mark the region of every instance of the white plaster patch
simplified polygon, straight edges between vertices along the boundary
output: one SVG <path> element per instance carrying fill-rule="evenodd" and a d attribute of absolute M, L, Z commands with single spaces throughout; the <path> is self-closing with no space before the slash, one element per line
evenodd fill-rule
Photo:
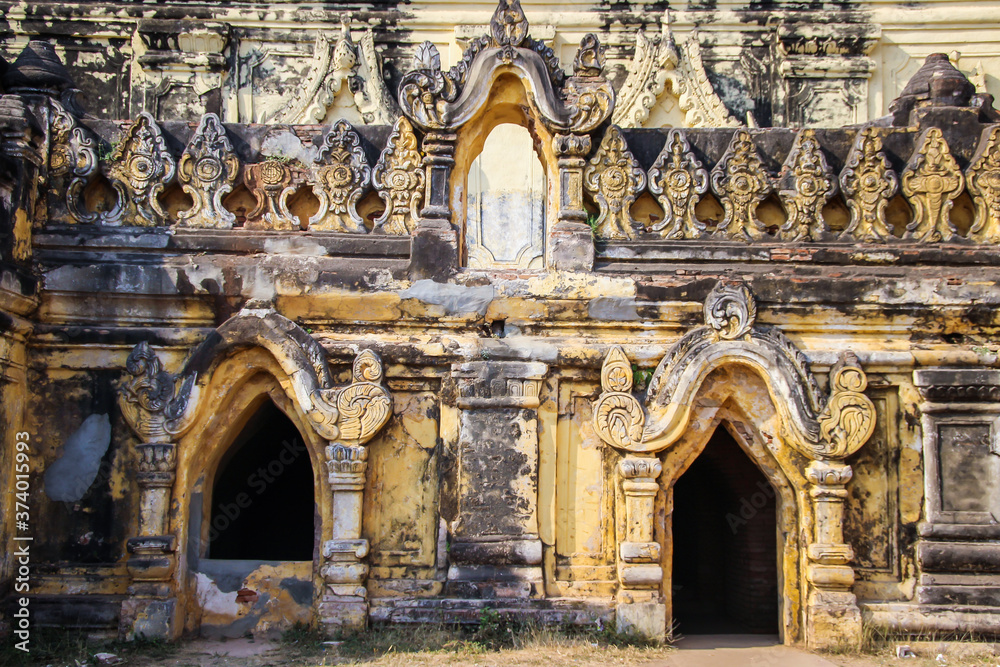
<path fill-rule="evenodd" d="M 494 298 L 494 288 L 490 286 L 467 287 L 460 285 L 438 283 L 429 279 L 415 281 L 411 287 L 398 293 L 401 298 L 406 299 L 410 298 L 417 299 L 426 303 L 443 306 L 448 315 L 476 312 L 480 315 L 484 315 Z"/>
<path fill-rule="evenodd" d="M 210 577 L 202 573 L 195 573 L 196 579 L 196 592 L 199 604 L 203 611 L 234 618 L 241 616 L 244 608 L 235 601 L 236 597 L 235 593 L 221 591 Z"/>
<path fill-rule="evenodd" d="M 78 429 L 66 439 L 61 455 L 46 471 L 44 477 L 44 489 L 47 496 L 54 501 L 76 502 L 80 500 L 94 482 L 99 472 L 101 460 L 109 447 L 111 436 L 111 426 L 108 414 L 95 414 L 88 417 Z"/>

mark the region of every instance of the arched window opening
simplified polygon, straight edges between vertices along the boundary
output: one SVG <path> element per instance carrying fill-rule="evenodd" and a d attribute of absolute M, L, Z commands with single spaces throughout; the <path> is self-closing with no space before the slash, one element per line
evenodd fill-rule
<path fill-rule="evenodd" d="M 672 579 L 673 617 L 680 634 L 779 634 L 779 598 L 777 508 L 775 489 L 751 459 L 724 429 L 718 428 L 703 451 L 674 485 L 672 524 L 673 568 Z"/>
<path fill-rule="evenodd" d="M 505 123 L 495 127 L 487 137 L 482 151 L 472 163 L 468 176 L 466 246 L 469 268 L 541 268 L 544 263 L 544 238 L 546 187 L 544 169 L 534 149 L 532 137 L 523 126 Z"/>
<path fill-rule="evenodd" d="M 293 423 L 272 402 L 267 401 L 249 420 L 229 449 L 219 466 L 214 483 L 208 538 L 208 558 L 217 559 L 308 561 L 313 557 L 315 511 L 313 472 L 306 444 Z"/>

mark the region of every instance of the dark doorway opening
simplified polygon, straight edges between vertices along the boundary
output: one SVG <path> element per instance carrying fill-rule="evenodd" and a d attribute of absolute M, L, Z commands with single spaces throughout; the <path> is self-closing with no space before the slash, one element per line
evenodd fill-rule
<path fill-rule="evenodd" d="M 679 634 L 732 634 L 745 633 L 778 634 L 779 602 L 778 582 L 776 494 L 768 481 L 728 432 L 719 427 L 704 450 L 674 485 L 672 522 L 673 538 L 673 615 Z"/>
<path fill-rule="evenodd" d="M 249 420 L 220 463 L 213 487 L 207 558 L 216 559 L 302 561 L 313 560 L 315 513 L 313 472 L 305 443 L 292 421 L 268 400 Z"/>

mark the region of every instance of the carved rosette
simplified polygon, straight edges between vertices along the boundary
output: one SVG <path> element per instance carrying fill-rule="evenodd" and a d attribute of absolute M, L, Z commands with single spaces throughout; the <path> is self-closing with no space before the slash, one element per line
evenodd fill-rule
<path fill-rule="evenodd" d="M 757 207 L 772 191 L 771 180 L 764 168 L 751 135 L 745 130 L 736 130 L 725 154 L 711 172 L 712 189 L 724 207 L 724 218 L 717 227 L 727 238 L 751 241 L 762 238 L 766 233 L 766 227 L 756 216 Z"/>
<path fill-rule="evenodd" d="M 664 211 L 664 218 L 652 226 L 652 231 L 667 239 L 691 239 L 700 237 L 705 230 L 705 225 L 696 218 L 695 208 L 708 188 L 708 173 L 691 151 L 689 144 L 679 130 L 670 130 L 665 145 L 648 173 L 648 189 L 657 199 Z"/>
<path fill-rule="evenodd" d="M 856 357 L 852 352 L 845 352 L 831 371 L 831 392 L 827 404 L 819 418 L 822 453 L 829 458 L 843 459 L 856 452 L 872 435 L 875 425 L 875 407 L 872 401 L 863 393 L 867 386 L 867 378 Z"/>
<path fill-rule="evenodd" d="M 339 120 L 326 136 L 316 161 L 317 165 L 313 171 L 313 191 L 320 203 L 316 214 L 309 219 L 309 229 L 345 232 L 367 232 L 366 228 L 356 208 L 357 203 L 371 181 L 371 171 L 360 143 L 360 137 L 346 120 Z"/>
<path fill-rule="evenodd" d="M 182 226 L 206 228 L 231 228 L 237 218 L 221 204 L 223 197 L 230 192 L 237 177 L 240 165 L 220 120 L 216 114 L 210 113 L 203 116 L 194 135 L 183 153 L 178 166 L 178 172 L 183 191 L 193 198 L 192 208 L 179 214 L 178 224 Z"/>
<path fill-rule="evenodd" d="M 749 336 L 755 322 L 757 311 L 755 299 L 748 285 L 741 281 L 720 281 L 715 286 L 706 299 L 703 308 L 705 322 L 713 330 L 715 338 L 723 340 L 732 340 Z"/>
<path fill-rule="evenodd" d="M 387 206 L 382 215 L 375 219 L 374 233 L 405 235 L 413 232 L 420 218 L 419 211 L 424 193 L 424 171 L 416 137 L 409 121 L 401 117 L 396 123 L 386 145 L 372 173 L 372 181 L 379 196 Z"/>
<path fill-rule="evenodd" d="M 826 203 L 836 193 L 837 185 L 813 129 L 806 129 L 799 132 L 784 165 L 778 181 L 778 191 L 788 219 L 781 229 L 780 235 L 782 239 L 792 241 L 806 240 L 819 241 L 823 239 L 827 230 L 823 219 L 822 210 Z"/>
<path fill-rule="evenodd" d="M 898 191 L 898 180 L 882 148 L 883 144 L 877 128 L 867 127 L 858 132 L 840 177 L 841 188 L 851 213 L 850 223 L 840 235 L 840 239 L 870 242 L 884 241 L 895 238 L 886 221 L 886 209 L 890 200 Z"/>
<path fill-rule="evenodd" d="M 981 243 L 995 244 L 1000 242 L 1000 126 L 993 126 L 984 130 L 978 147 L 966 172 L 967 188 L 976 206 L 974 222 L 970 230 L 970 238 Z"/>
<path fill-rule="evenodd" d="M 957 232 L 950 220 L 950 212 L 954 201 L 961 193 L 964 186 L 964 177 L 951 153 L 940 128 L 932 127 L 925 131 L 919 141 L 918 147 L 902 172 L 901 185 L 903 193 L 910 202 L 914 215 L 912 222 L 908 224 L 905 238 L 927 243 L 953 240 Z"/>
<path fill-rule="evenodd" d="M 246 166 L 243 175 L 244 183 L 255 199 L 255 208 L 247 213 L 244 227 L 248 229 L 277 230 L 295 230 L 300 228 L 299 219 L 291 213 L 288 207 L 288 200 L 295 192 L 302 177 L 300 172 L 285 161 L 276 159 L 268 159 L 263 162 Z"/>
<path fill-rule="evenodd" d="M 603 441 L 617 448 L 627 450 L 642 442 L 645 422 L 645 414 L 642 406 L 631 393 L 633 383 L 632 368 L 621 347 L 615 346 L 608 353 L 603 364 L 601 376 L 603 392 L 594 404 L 593 415 L 594 429 Z"/>
<path fill-rule="evenodd" d="M 630 207 L 645 186 L 646 174 L 628 149 L 623 135 L 618 127 L 610 125 L 595 155 L 590 161 L 584 173 L 584 180 L 587 191 L 594 197 L 600 209 L 596 225 L 596 235 L 601 238 L 616 239 L 631 239 L 636 237 L 636 229 L 642 225 L 631 217 Z"/>
<path fill-rule="evenodd" d="M 127 224 L 139 226 L 159 226 L 167 223 L 167 213 L 159 202 L 159 196 L 175 175 L 176 167 L 174 159 L 167 149 L 160 128 L 149 113 L 143 111 L 126 132 L 112 154 L 108 176 L 118 196 L 118 203 L 114 210 L 105 214 L 105 224 Z"/>

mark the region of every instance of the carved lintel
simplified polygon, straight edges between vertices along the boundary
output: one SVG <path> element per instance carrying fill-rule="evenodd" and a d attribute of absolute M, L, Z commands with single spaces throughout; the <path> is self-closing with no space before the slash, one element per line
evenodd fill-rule
<path fill-rule="evenodd" d="M 995 244 L 1000 243 L 1000 125 L 995 125 L 984 129 L 977 149 L 966 172 L 967 187 L 975 205 L 975 217 L 969 235 L 971 239 L 981 243 Z"/>
<path fill-rule="evenodd" d="M 708 188 L 708 173 L 691 151 L 689 144 L 679 130 L 671 130 L 661 152 L 648 172 L 648 185 L 650 193 L 656 197 L 664 211 L 664 218 L 652 226 L 652 231 L 667 239 L 691 239 L 700 237 L 705 232 L 705 224 L 697 219 L 695 208 Z"/>
<path fill-rule="evenodd" d="M 766 225 L 757 218 L 757 208 L 773 189 L 770 177 L 766 172 L 750 133 L 745 130 L 736 130 L 724 155 L 711 172 L 711 182 L 713 190 L 724 207 L 724 219 L 719 223 L 718 230 L 728 238 L 749 241 L 761 239 L 767 234 Z"/>
<path fill-rule="evenodd" d="M 882 140 L 877 128 L 869 126 L 858 132 L 840 177 L 841 188 L 851 213 L 851 219 L 847 227 L 840 235 L 840 239 L 870 242 L 892 240 L 894 236 L 886 221 L 886 210 L 889 202 L 898 190 L 898 180 L 882 148 Z"/>
<path fill-rule="evenodd" d="M 107 174 L 118 197 L 117 205 L 110 211 L 102 214 L 101 223 L 110 225 L 127 224 L 139 226 L 157 226 L 167 224 L 167 214 L 159 201 L 159 196 L 175 175 L 176 165 L 173 157 L 167 149 L 159 127 L 151 115 L 143 111 L 125 133 L 112 154 Z"/>
<path fill-rule="evenodd" d="M 425 179 L 423 162 L 417 147 L 417 138 L 409 121 L 401 117 L 396 123 L 386 145 L 372 173 L 372 182 L 379 196 L 385 204 L 385 210 L 375 221 L 374 233 L 405 235 L 413 232 L 420 218 L 420 205 L 424 195 Z"/>
<path fill-rule="evenodd" d="M 620 129 L 611 124 L 606 132 L 595 156 L 591 159 L 584 173 L 585 186 L 597 202 L 600 210 L 596 225 L 596 235 L 601 238 L 616 239 L 633 239 L 642 225 L 631 216 L 630 207 L 646 185 L 646 174 L 629 150 Z"/>
<path fill-rule="evenodd" d="M 941 129 L 935 126 L 924 131 L 915 150 L 901 176 L 901 190 L 911 204 L 914 215 L 912 222 L 908 224 L 905 238 L 928 243 L 954 240 L 957 231 L 950 219 L 950 212 L 955 199 L 962 193 L 965 179 L 950 151 Z"/>
<path fill-rule="evenodd" d="M 316 160 L 317 164 L 313 171 L 313 192 L 320 201 L 318 210 L 309 220 L 309 229 L 349 232 L 367 232 L 364 223 L 357 211 L 356 205 L 371 181 L 371 170 L 360 144 L 360 138 L 347 121 L 339 120 L 324 139 L 323 145 Z"/>
<path fill-rule="evenodd" d="M 178 174 L 183 190 L 193 198 L 192 208 L 179 214 L 178 225 L 190 227 L 217 228 L 231 228 L 236 220 L 236 216 L 222 206 L 222 199 L 231 191 L 238 174 L 240 166 L 222 123 L 216 114 L 210 113 L 203 116 L 196 131 L 182 155 L 178 167 Z"/>
<path fill-rule="evenodd" d="M 299 184 L 303 180 L 301 170 L 295 168 L 283 161 L 275 159 L 268 159 L 263 162 L 246 166 L 243 173 L 244 183 L 256 201 L 254 209 L 247 213 L 244 227 L 248 229 L 282 230 L 286 231 L 300 229 L 299 219 L 291 213 L 288 207 L 288 200 L 295 192 Z"/>
<path fill-rule="evenodd" d="M 825 238 L 827 231 L 822 212 L 823 207 L 836 192 L 837 182 L 833 176 L 813 129 L 805 129 L 800 131 L 784 164 L 778 180 L 778 191 L 787 215 L 787 220 L 780 230 L 780 237 L 785 240 L 794 241 L 805 240 L 820 241 Z"/>

